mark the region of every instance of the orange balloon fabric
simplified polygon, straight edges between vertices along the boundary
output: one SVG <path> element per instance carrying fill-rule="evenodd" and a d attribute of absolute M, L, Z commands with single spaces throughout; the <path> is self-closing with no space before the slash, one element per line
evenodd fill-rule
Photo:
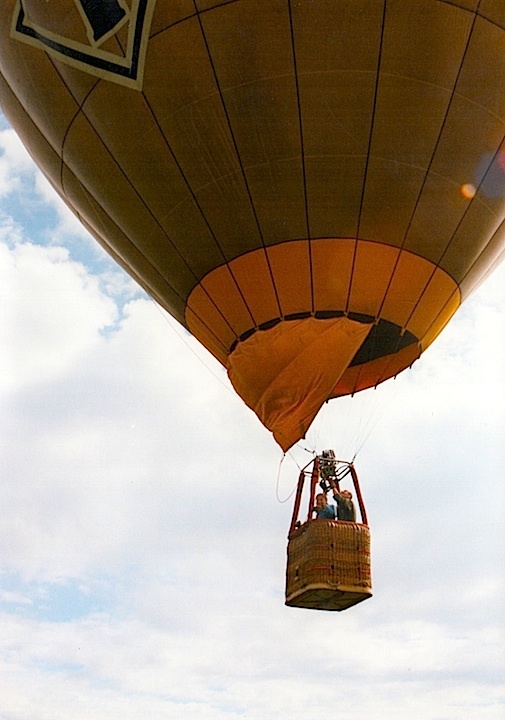
<path fill-rule="evenodd" d="M 285 452 L 305 434 L 324 401 L 328 398 L 370 331 L 371 324 L 360 323 L 341 316 L 328 321 L 311 318 L 280 324 L 267 332 L 258 332 L 239 346 L 229 359 L 229 377 L 237 392 L 254 411 L 265 426 L 272 431 L 275 439 Z"/>

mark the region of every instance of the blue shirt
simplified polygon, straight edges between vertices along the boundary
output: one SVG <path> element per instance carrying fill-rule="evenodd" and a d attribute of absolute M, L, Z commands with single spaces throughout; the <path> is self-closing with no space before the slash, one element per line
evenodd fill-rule
<path fill-rule="evenodd" d="M 317 514 L 317 519 L 325 519 L 336 520 L 336 508 L 331 505 L 325 505 Z"/>

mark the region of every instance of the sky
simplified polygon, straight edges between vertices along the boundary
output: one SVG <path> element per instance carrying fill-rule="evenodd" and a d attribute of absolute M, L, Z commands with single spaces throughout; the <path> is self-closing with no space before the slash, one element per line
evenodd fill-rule
<path fill-rule="evenodd" d="M 223 369 L 188 333 L 149 299 L 102 251 L 56 197 L 4 119 L 0 120 L 0 720 L 125 720 L 150 716 L 159 720 L 311 720 L 327 713 L 344 720 L 505 720 L 505 475 L 505 264 L 479 288 L 413 368 L 374 390 L 325 404 L 304 441 L 284 457 L 268 432 L 233 392 Z M 284 604 L 286 540 L 299 470 L 318 452 L 331 447 L 341 459 L 355 461 L 371 527 L 373 598 L 342 613 L 287 608 Z"/>

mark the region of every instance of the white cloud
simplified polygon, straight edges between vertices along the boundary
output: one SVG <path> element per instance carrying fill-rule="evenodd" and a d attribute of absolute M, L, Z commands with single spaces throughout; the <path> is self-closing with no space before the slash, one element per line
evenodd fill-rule
<path fill-rule="evenodd" d="M 1 590 L 0 593 L 0 602 L 3 603 L 21 605 L 32 605 L 33 601 L 29 598 L 18 592 L 6 591 Z"/>
<path fill-rule="evenodd" d="M 0 130 L 0 197 L 13 193 L 21 188 L 21 180 L 22 176 L 28 174 L 33 175 L 34 171 L 34 167 L 29 155 L 23 145 L 14 131 L 10 129 Z"/>
<path fill-rule="evenodd" d="M 7 389 L 43 384 L 59 374 L 74 359 L 95 343 L 101 330 L 115 321 L 117 312 L 114 303 L 99 293 L 97 280 L 85 272 L 84 267 L 69 261 L 68 252 L 62 248 L 45 248 L 27 243 L 19 243 L 12 250 L 5 244 L 0 245 L 0 261 L 1 331 L 8 344 L 7 352 L 3 352 L 0 357 L 0 383 Z"/>

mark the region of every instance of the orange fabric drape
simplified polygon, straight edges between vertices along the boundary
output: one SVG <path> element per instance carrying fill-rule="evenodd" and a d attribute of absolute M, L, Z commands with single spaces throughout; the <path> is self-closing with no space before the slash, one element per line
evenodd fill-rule
<path fill-rule="evenodd" d="M 351 320 L 345 317 L 330 319 L 319 319 L 311 318 L 295 321 L 283 322 L 271 329 L 257 332 L 250 338 L 240 343 L 228 359 L 228 374 L 236 391 L 272 433 L 280 446 L 285 451 L 304 436 L 312 421 L 366 338 L 372 325 Z"/>

